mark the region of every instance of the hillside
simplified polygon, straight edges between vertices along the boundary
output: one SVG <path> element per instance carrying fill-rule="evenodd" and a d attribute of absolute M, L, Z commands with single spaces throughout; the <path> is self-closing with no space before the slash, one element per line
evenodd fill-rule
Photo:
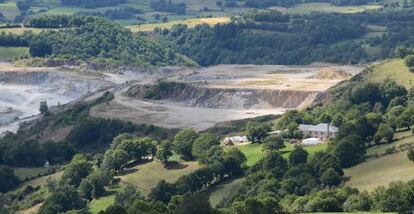
<path fill-rule="evenodd" d="M 372 147 L 367 150 L 367 155 L 370 157 L 364 162 L 358 165 L 345 170 L 345 176 L 349 177 L 350 181 L 347 181 L 346 185 L 357 188 L 361 190 L 373 191 L 377 186 L 388 186 L 391 182 L 402 181 L 411 181 L 414 177 L 414 165 L 407 157 L 407 151 L 402 151 L 392 152 L 388 154 L 386 149 L 398 148 L 402 145 L 407 144 L 412 144 L 414 139 L 414 135 L 404 136 L 400 139 L 396 139 L 394 143 Z M 409 130 L 407 133 L 410 134 Z"/>
<path fill-rule="evenodd" d="M 63 213 L 68 214 L 285 214 L 308 213 L 414 213 L 414 73 L 410 71 L 414 64 L 414 2 L 399 0 L 196 0 L 12 0 L 5 2 L 0 1 L 0 44 L 0 58 L 13 61 L 0 63 L 0 214 L 28 213 L 45 214 Z"/>
<path fill-rule="evenodd" d="M 246 5 L 245 1 L 223 1 L 219 4 L 214 0 L 196 0 L 185 2 L 187 11 L 183 10 L 184 6 L 179 4 L 183 1 L 175 0 L 171 1 L 171 4 L 165 4 L 164 7 L 153 7 L 150 0 L 140 1 L 141 0 L 115 1 L 92 5 L 85 3 L 72 4 L 70 0 L 62 1 L 43 0 L 37 1 L 29 2 L 29 6 L 22 11 L 18 9 L 15 1 L 0 4 L 0 12 L 3 13 L 6 19 L 10 20 L 23 18 L 19 16 L 32 16 L 64 14 L 88 14 L 104 16 L 111 18 L 123 24 L 133 24 L 145 22 L 161 22 L 161 17 L 154 17 L 154 14 L 158 14 L 162 17 L 165 17 L 169 20 L 178 20 L 183 19 L 213 16 L 231 16 L 246 12 L 258 7 L 262 9 L 286 11 L 290 13 L 306 13 L 311 11 L 328 12 L 360 12 L 366 10 L 376 9 L 382 6 L 377 4 L 373 5 L 343 5 L 335 6 L 329 3 L 319 3 L 303 4 L 299 3 L 288 6 L 294 6 L 289 9 L 285 7 L 278 7 L 280 0 L 271 0 L 268 8 L 264 8 L 259 5 L 251 4 Z M 124 10 L 127 7 L 132 8 L 136 11 L 127 10 Z M 118 11 L 118 15 L 113 13 Z"/>
<path fill-rule="evenodd" d="M 409 71 L 408 67 L 405 65 L 404 60 L 400 59 L 392 59 L 390 60 L 382 61 L 374 64 L 373 67 L 373 71 L 368 74 L 366 78 L 370 81 L 375 82 L 381 82 L 385 80 L 386 79 L 391 79 L 395 81 L 399 84 L 404 86 L 407 89 L 411 89 L 414 85 L 414 73 Z"/>

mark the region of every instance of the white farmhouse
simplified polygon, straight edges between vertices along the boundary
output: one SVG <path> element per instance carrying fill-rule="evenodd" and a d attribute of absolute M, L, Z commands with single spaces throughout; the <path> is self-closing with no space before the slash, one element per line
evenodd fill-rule
<path fill-rule="evenodd" d="M 317 125 L 307 125 L 303 124 L 299 125 L 299 129 L 304 135 L 308 135 L 314 138 L 317 138 L 324 141 L 335 138 L 337 134 L 338 131 L 338 127 L 331 125 L 333 124 L 325 123 L 321 123 Z"/>

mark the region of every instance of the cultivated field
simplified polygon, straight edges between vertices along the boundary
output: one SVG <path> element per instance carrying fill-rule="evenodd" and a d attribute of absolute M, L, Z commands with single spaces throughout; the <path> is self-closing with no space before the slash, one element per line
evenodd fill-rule
<path fill-rule="evenodd" d="M 131 30 L 133 32 L 137 32 L 141 31 L 146 32 L 152 31 L 157 28 L 164 29 L 168 29 L 172 28 L 172 26 L 179 24 L 184 24 L 191 28 L 196 26 L 202 24 L 214 25 L 222 23 L 226 23 L 230 22 L 230 18 L 228 17 L 215 17 L 211 18 L 196 18 L 192 19 L 174 20 L 164 23 L 150 23 L 146 24 L 138 25 L 127 26 L 127 28 Z"/>

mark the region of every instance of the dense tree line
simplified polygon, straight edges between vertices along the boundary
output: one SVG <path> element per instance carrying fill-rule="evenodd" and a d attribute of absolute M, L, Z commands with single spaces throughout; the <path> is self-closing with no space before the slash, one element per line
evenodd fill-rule
<path fill-rule="evenodd" d="M 368 44 L 372 46 L 380 48 L 380 53 L 376 57 L 381 59 L 383 58 L 396 57 L 396 56 L 400 57 L 396 51 L 399 47 L 410 48 L 414 48 L 412 35 L 414 31 L 413 24 L 414 22 L 413 9 L 407 9 L 400 11 L 382 12 L 378 11 L 368 12 L 350 15 L 355 19 L 362 23 L 378 25 L 387 27 L 387 33 L 381 36 L 377 36 L 373 38 L 368 40 Z"/>
<path fill-rule="evenodd" d="M 236 190 L 231 193 L 229 197 L 222 201 L 221 206 L 227 209 L 231 209 L 238 206 L 246 206 L 249 200 L 254 199 L 261 201 L 274 200 L 272 210 L 264 213 L 278 213 L 282 211 L 281 200 L 297 196 L 307 195 L 313 192 L 325 189 L 327 187 L 332 187 L 340 185 L 343 173 L 338 160 L 333 155 L 326 153 L 317 153 L 309 160 L 307 160 L 307 152 L 298 146 L 289 156 L 289 161 L 282 157 L 280 153 L 274 150 L 270 152 L 250 169 L 246 179 Z"/>
<path fill-rule="evenodd" d="M 413 197 L 413 189 L 414 181 L 410 181 L 407 183 L 400 182 L 392 183 L 387 187 L 379 187 L 370 193 L 364 192 L 359 192 L 358 190 L 345 187 L 333 189 L 327 189 L 304 196 L 294 197 L 287 198 L 282 202 L 289 212 L 295 213 L 306 212 L 353 212 L 370 211 L 393 212 L 403 213 L 412 212 L 414 204 L 410 198 Z"/>
<path fill-rule="evenodd" d="M 352 5 L 365 5 L 376 1 L 368 0 L 331 0 L 331 4 L 339 6 Z"/>
<path fill-rule="evenodd" d="M 191 57 L 200 64 L 204 66 L 215 64 L 226 63 L 245 64 L 249 63 L 258 64 L 305 64 L 317 61 L 326 61 L 346 63 L 355 63 L 366 56 L 365 51 L 357 44 L 352 42 L 336 45 L 335 42 L 359 37 L 365 32 L 365 28 L 359 23 L 345 15 L 333 14 L 316 14 L 299 17 L 288 26 L 284 22 L 289 19 L 282 15 L 272 15 L 272 12 L 260 15 L 250 15 L 244 19 L 232 23 L 213 26 L 203 25 L 190 29 L 182 25 L 175 26 L 163 37 L 171 42 L 174 49 L 183 54 Z M 251 21 L 254 19 L 262 21 Z"/>
<path fill-rule="evenodd" d="M 260 8 L 266 8 L 272 6 L 287 7 L 291 7 L 299 3 L 303 3 L 302 2 L 301 0 L 247 0 L 246 2 L 246 6 Z"/>
<path fill-rule="evenodd" d="M 179 15 L 185 15 L 186 13 L 187 7 L 186 3 L 174 3 L 170 1 L 164 0 L 153 0 L 150 5 L 153 10 L 162 12 L 166 12 L 175 13 Z"/>
<path fill-rule="evenodd" d="M 62 5 L 69 6 L 79 7 L 84 8 L 94 8 L 101 7 L 114 6 L 118 4 L 124 3 L 127 1 L 125 0 L 61 0 Z"/>
<path fill-rule="evenodd" d="M 182 25 L 176 26 L 169 31 L 162 31 L 162 38 L 170 41 L 174 50 L 190 57 L 203 66 L 224 63 L 249 64 L 306 64 L 317 61 L 344 63 L 356 63 L 399 56 L 398 48 L 402 47 L 408 49 L 414 48 L 412 39 L 414 18 L 411 8 L 399 12 L 391 11 L 370 11 L 354 14 L 316 14 L 297 16 L 282 14 L 275 12 L 258 12 L 248 13 L 244 17 L 234 19 L 232 23 L 213 26 L 203 25 L 190 29 Z M 382 35 L 364 39 L 366 41 L 352 41 L 364 35 L 367 25 L 377 25 L 387 27 L 386 32 Z M 378 48 L 378 52 L 368 52 L 367 47 Z"/>
<path fill-rule="evenodd" d="M 37 57 L 41 57 L 50 56 L 67 59 L 82 60 L 89 60 L 110 63 L 116 63 L 125 65 L 130 64 L 138 65 L 142 66 L 178 64 L 183 62 L 182 58 L 178 56 L 173 52 L 157 43 L 137 34 L 134 34 L 127 29 L 118 24 L 106 20 L 101 18 L 94 18 L 94 20 L 74 29 L 66 29 L 58 31 L 44 31 L 34 36 L 30 42 L 30 55 Z"/>
<path fill-rule="evenodd" d="M 16 2 L 16 6 L 19 10 L 23 16 L 27 14 L 28 10 L 32 7 L 33 3 L 33 0 L 20 0 Z"/>
<path fill-rule="evenodd" d="M 199 162 L 202 162 L 207 165 L 187 175 L 182 176 L 175 183 L 169 183 L 162 181 L 155 187 L 152 190 L 150 196 L 151 199 L 160 201 L 164 203 L 168 203 L 175 198 L 187 194 L 192 194 L 202 190 L 226 178 L 236 176 L 243 174 L 243 169 L 247 160 L 243 153 L 242 153 L 236 148 L 226 151 L 222 148 L 218 146 L 210 146 L 210 148 L 206 147 L 203 151 L 208 155 L 199 157 Z M 203 134 L 200 137 L 204 139 Z M 207 157 L 209 161 L 205 161 Z"/>
<path fill-rule="evenodd" d="M 260 8 L 267 8 L 271 6 L 287 7 L 289 8 L 301 3 L 320 2 L 325 2 L 330 3 L 333 5 L 341 6 L 350 5 L 364 5 L 369 3 L 378 2 L 374 0 L 247 0 L 246 2 L 246 6 Z"/>
<path fill-rule="evenodd" d="M 95 17 L 88 16 L 88 17 L 69 15 L 44 15 L 42 16 L 36 16 L 25 19 L 23 24 L 25 27 L 46 28 L 60 28 L 79 27 L 86 24 L 86 23 L 95 21 Z"/>
<path fill-rule="evenodd" d="M 33 34 L 29 31 L 24 32 L 22 35 L 19 35 L 11 33 L 6 33 L 5 31 L 1 31 L 3 32 L 0 32 L 0 46 L 15 47 L 26 47 L 29 45 L 30 41 L 33 36 Z"/>
<path fill-rule="evenodd" d="M 6 166 L 0 165 L 0 194 L 3 193 L 5 193 L 11 190 L 17 186 L 20 182 L 18 178 L 14 175 L 13 169 L 10 168 Z M 0 205 L 1 207 L 1 202 L 0 201 Z M 1 211 L 1 208 L 0 209 Z"/>

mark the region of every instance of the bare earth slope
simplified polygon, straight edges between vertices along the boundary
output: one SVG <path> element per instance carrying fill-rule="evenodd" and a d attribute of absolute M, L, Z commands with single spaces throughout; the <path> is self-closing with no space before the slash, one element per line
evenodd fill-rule
<path fill-rule="evenodd" d="M 330 87 L 360 72 L 364 68 L 355 66 L 336 66 L 324 64 L 317 64 L 308 66 L 256 65 L 220 65 L 207 68 L 195 69 L 173 69 L 168 72 L 162 71 L 152 71 L 150 76 L 133 84 L 114 90 L 115 98 L 112 102 L 92 108 L 92 114 L 96 116 L 129 120 L 136 123 L 145 123 L 170 128 L 181 128 L 190 127 L 202 130 L 210 127 L 219 122 L 248 118 L 270 114 L 282 114 L 286 109 L 299 108 L 304 108 L 310 105 L 318 94 L 322 93 Z M 143 99 L 145 90 L 155 84 L 157 80 L 172 81 L 183 83 L 185 87 L 167 93 L 158 100 Z M 326 69 L 340 70 L 349 74 L 342 78 L 328 79 L 316 79 L 311 77 Z"/>
<path fill-rule="evenodd" d="M 18 125 L 22 120 L 36 118 L 40 101 L 47 101 L 49 106 L 62 105 L 71 101 L 95 98 L 107 90 L 112 91 L 116 97 L 110 102 L 96 106 L 91 110 L 91 114 L 98 117 L 127 120 L 140 124 L 151 124 L 168 128 L 183 128 L 190 127 L 200 130 L 206 129 L 220 122 L 242 119 L 271 114 L 281 114 L 287 109 L 304 108 L 310 105 L 318 95 L 339 82 L 361 71 L 363 67 L 351 66 L 338 66 L 323 64 L 317 64 L 306 66 L 262 65 L 220 65 L 207 68 L 197 68 L 167 67 L 155 69 L 123 68 L 108 70 L 91 70 L 86 67 L 78 67 L 74 66 L 46 68 L 17 68 L 5 63 L 0 63 L 0 132 L 17 130 Z M 169 91 L 157 100 L 144 99 L 143 93 L 149 88 L 157 84 L 160 80 L 178 83 L 185 86 Z M 328 70 L 328 78 L 316 78 L 321 74 L 325 75 Z M 333 72 L 335 78 L 330 77 Z"/>

